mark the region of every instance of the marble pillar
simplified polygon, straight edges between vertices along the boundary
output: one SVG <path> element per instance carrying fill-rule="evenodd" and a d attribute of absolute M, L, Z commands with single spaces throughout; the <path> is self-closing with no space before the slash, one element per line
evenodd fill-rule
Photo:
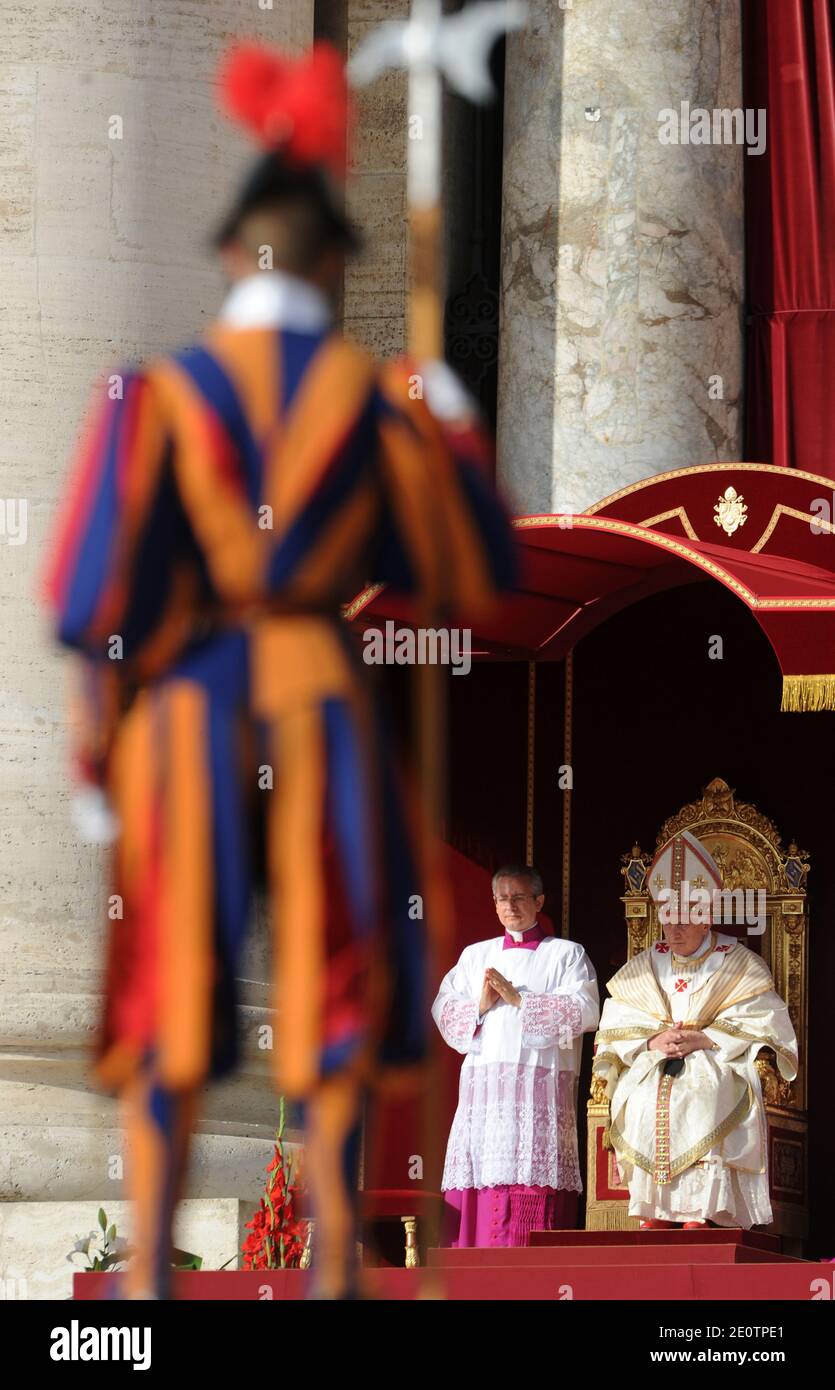
<path fill-rule="evenodd" d="M 218 307 L 223 287 L 205 246 L 208 236 L 250 153 L 241 138 L 217 115 L 209 82 L 221 50 L 234 35 L 259 35 L 301 50 L 313 33 L 313 0 L 268 6 L 255 0 L 109 0 L 106 5 L 87 0 L 19 0 L 0 9 L 0 280 L 4 319 L 0 444 L 0 591 L 4 603 L 0 645 L 0 1202 L 51 1202 L 56 1223 L 63 1203 L 90 1200 L 92 1213 L 121 1196 L 120 1137 L 113 1105 L 87 1088 L 87 1057 L 98 1019 L 103 902 L 101 857 L 75 839 L 67 814 L 62 663 L 45 637 L 34 597 L 46 533 L 91 381 L 103 369 L 173 346 L 201 329 Z M 239 1079 L 214 1090 L 201 1111 L 192 1196 L 258 1200 L 277 1109 L 256 1035 L 267 1005 L 263 952 L 253 947 L 243 1004 L 249 1059 Z M 12 1254 L 0 1246 L 0 1274 Z"/>
<path fill-rule="evenodd" d="M 735 0 L 618 0 L 531 0 L 528 28 L 508 41 L 506 88 L 499 411 L 500 474 L 519 512 L 581 511 L 622 486 L 670 469 L 741 457 L 743 241 L 743 160 L 750 157 L 738 143 L 663 143 L 660 112 L 741 108 L 740 6 Z"/>

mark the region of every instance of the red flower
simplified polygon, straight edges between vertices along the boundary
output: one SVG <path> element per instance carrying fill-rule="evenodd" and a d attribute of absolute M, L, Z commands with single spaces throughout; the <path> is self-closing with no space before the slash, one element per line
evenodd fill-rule
<path fill-rule="evenodd" d="M 304 1247 L 307 1224 L 297 1218 L 296 1203 L 300 1195 L 299 1184 L 288 1183 L 281 1138 L 283 1115 L 273 1158 L 266 1170 L 265 1194 L 245 1229 L 252 1231 L 242 1245 L 243 1265 L 245 1269 L 258 1270 L 282 1267 L 298 1267 Z"/>

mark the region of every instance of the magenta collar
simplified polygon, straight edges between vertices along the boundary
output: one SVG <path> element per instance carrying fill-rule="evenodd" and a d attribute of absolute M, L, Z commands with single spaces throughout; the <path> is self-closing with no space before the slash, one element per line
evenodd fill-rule
<path fill-rule="evenodd" d="M 537 921 L 532 927 L 523 933 L 521 941 L 516 941 L 506 930 L 503 945 L 503 950 L 516 949 L 536 950 L 540 942 L 551 934 Z"/>

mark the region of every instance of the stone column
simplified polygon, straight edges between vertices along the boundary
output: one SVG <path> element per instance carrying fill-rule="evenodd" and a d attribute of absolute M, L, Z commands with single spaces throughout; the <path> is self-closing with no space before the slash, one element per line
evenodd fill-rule
<path fill-rule="evenodd" d="M 61 664 L 45 637 L 33 598 L 46 533 L 91 381 L 103 368 L 167 348 L 199 331 L 217 308 L 223 286 L 206 250 L 206 238 L 244 165 L 245 144 L 216 113 L 209 81 L 221 50 L 233 35 L 258 35 L 302 49 L 313 36 L 313 0 L 265 7 L 254 0 L 112 0 L 105 6 L 85 0 L 23 0 L 0 11 L 0 280 L 5 322 L 0 441 L 0 581 L 3 600 L 0 663 L 0 919 L 0 1203 L 33 1203 L 52 1240 L 61 1228 L 67 1243 L 94 1224 L 96 1208 L 118 1199 L 120 1142 L 113 1106 L 87 1088 L 87 1051 L 98 1021 L 103 902 L 101 856 L 75 841 L 67 816 Z M 253 1063 L 238 1080 L 216 1089 L 202 1113 L 192 1196 L 257 1199 L 277 1110 L 264 1070 Z M 55 1271 L 39 1265 L 34 1224 L 3 1205 L 4 1228 L 17 1234 L 0 1243 L 0 1279 L 28 1276 L 30 1297 L 55 1286 Z M 255 959 L 248 972 L 247 1017 L 253 1023 L 266 1003 L 264 966 Z M 230 1229 L 227 1258 L 235 1253 L 238 1231 Z M 28 1252 L 20 1232 L 30 1229 L 34 1248 Z"/>
<path fill-rule="evenodd" d="M 528 29 L 509 40 L 506 82 L 502 318 L 499 401 L 500 474 L 521 512 L 581 511 L 620 487 L 669 469 L 741 457 L 743 238 L 742 162 L 747 157 L 738 144 L 661 143 L 659 115 L 663 110 L 741 108 L 740 6 L 733 0 L 618 0 L 531 0 Z"/>
<path fill-rule="evenodd" d="M 406 184 L 407 120 L 407 80 L 404 72 L 388 71 L 367 88 L 356 94 L 357 116 L 349 191 L 349 207 L 366 240 L 363 254 L 346 268 L 344 300 L 344 329 L 347 334 L 383 358 L 401 354 L 405 346 L 407 286 L 408 282 Z M 372 29 L 387 20 L 407 18 L 410 10 L 410 0 L 335 0 L 345 14 L 345 43 L 349 57 Z"/>

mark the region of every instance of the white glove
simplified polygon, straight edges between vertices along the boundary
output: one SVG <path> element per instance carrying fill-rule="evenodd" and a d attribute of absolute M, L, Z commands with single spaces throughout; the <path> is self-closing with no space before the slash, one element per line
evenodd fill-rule
<path fill-rule="evenodd" d="M 86 785 L 73 792 L 70 805 L 70 815 L 73 828 L 81 840 L 89 844 L 101 846 L 109 846 L 116 840 L 119 830 L 119 824 L 106 795 L 102 789 L 91 785 Z"/>
<path fill-rule="evenodd" d="M 454 422 L 473 419 L 478 413 L 478 406 L 457 375 L 445 361 L 438 359 L 419 364 L 418 369 L 423 382 L 423 397 L 432 415 L 441 422 Z"/>

